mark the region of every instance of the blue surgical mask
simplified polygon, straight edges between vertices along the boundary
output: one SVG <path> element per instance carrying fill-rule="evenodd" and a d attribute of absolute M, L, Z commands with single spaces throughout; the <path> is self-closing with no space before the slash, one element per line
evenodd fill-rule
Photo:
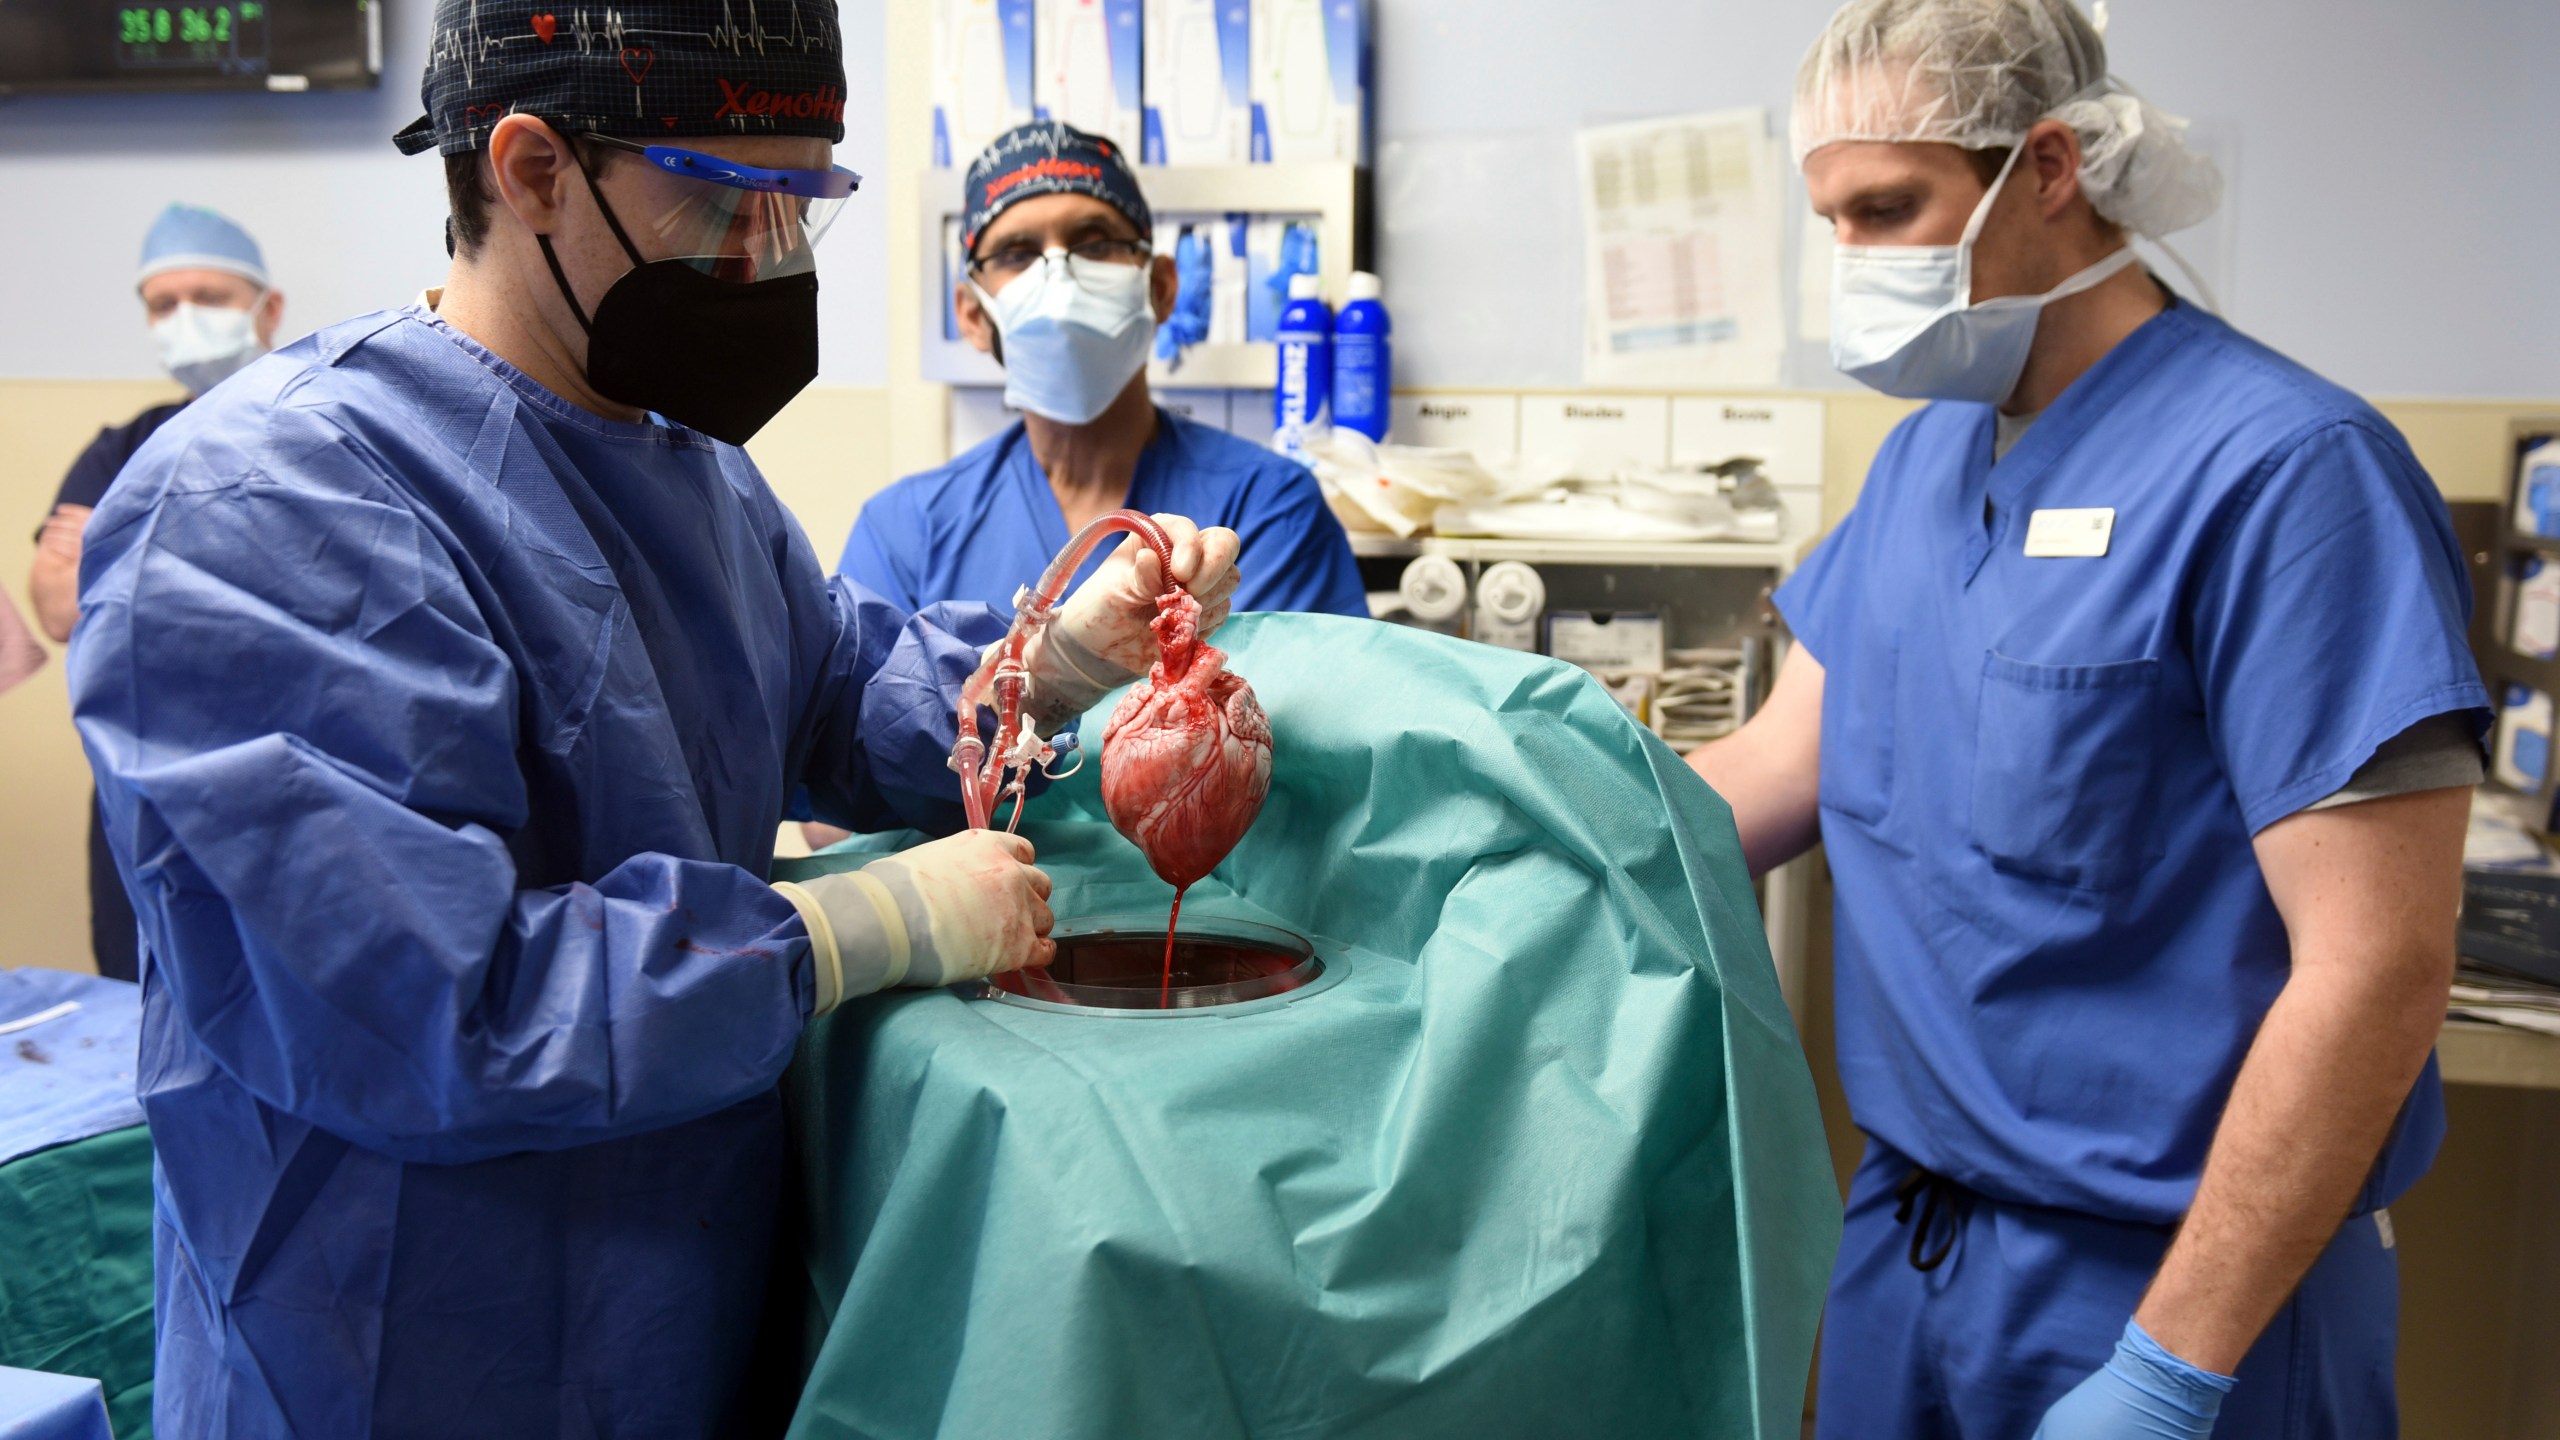
<path fill-rule="evenodd" d="M 1836 252 L 1831 309 L 1831 351 L 1837 369 L 1883 393 L 1904 398 L 2000 403 L 2015 390 L 2029 354 L 2042 307 L 2100 284 L 2137 260 L 2129 244 L 2040 295 L 1998 297 L 1970 304 L 1972 251 L 1993 204 L 2018 158 L 2018 147 L 1973 212 L 1959 244 L 1951 246 L 1840 246 Z"/>
<path fill-rule="evenodd" d="M 201 394 L 266 353 L 255 332 L 255 302 L 248 308 L 199 305 L 184 301 L 151 326 L 165 369 L 193 394 Z"/>
<path fill-rule="evenodd" d="M 1005 397 L 1009 406 L 1067 424 L 1088 424 L 1107 410 L 1146 363 L 1155 333 L 1149 266 L 1082 263 L 1055 249 L 992 295 L 971 283 L 998 330 L 1007 378 Z"/>

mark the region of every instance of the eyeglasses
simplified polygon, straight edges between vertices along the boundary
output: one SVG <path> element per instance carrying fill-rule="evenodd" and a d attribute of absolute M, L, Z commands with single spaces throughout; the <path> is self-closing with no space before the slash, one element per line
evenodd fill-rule
<path fill-rule="evenodd" d="M 1110 266 L 1134 267 L 1145 263 L 1152 257 L 1152 246 L 1140 241 L 1111 238 L 1089 240 L 1061 250 L 1049 250 L 1028 241 L 1007 243 L 970 262 L 969 271 L 983 280 L 1007 281 L 1027 271 L 1049 254 L 1061 254 L 1070 261 L 1070 273 L 1077 266 Z"/>

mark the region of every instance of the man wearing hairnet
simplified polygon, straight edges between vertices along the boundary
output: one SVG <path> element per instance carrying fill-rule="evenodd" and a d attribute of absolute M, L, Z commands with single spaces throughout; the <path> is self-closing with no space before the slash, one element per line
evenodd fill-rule
<path fill-rule="evenodd" d="M 2166 290 L 2127 246 L 2196 223 L 2218 203 L 2219 179 L 2167 116 L 2109 77 L 2101 37 L 2067 0 L 1856 0 L 1837 15 L 1801 67 L 1792 126 L 1811 201 L 1840 240 L 1832 312 L 1835 363 L 1885 393 L 1928 400 L 1882 447 L 1857 506 L 1776 597 L 1800 641 L 1761 714 L 1692 761 L 1729 801 L 1756 868 L 1824 843 L 1835 878 L 1839 1068 L 1868 1149 L 1854 1182 L 1823 1335 L 1819 1432 L 1842 1440 L 1905 1437 L 2380 1437 L 2393 1434 L 2396 1275 L 2388 1205 L 2426 1170 L 2444 1129 L 2432 1049 L 2450 978 L 2461 841 L 2488 703 L 2464 641 L 2471 597 L 2442 501 L 2400 436 L 2368 406 Z"/>
<path fill-rule="evenodd" d="M 71 677 L 77 717 L 145 944 L 140 1090 L 158 1158 L 156 1419 L 162 1436 L 711 1436 L 744 1397 L 782 1182 L 784 1122 L 775 1086 L 806 1020 L 848 997 L 1048 962 L 1049 883 L 1016 837 L 969 832 L 803 887 L 764 883 L 786 797 L 804 785 L 821 817 L 867 829 L 955 825 L 957 785 L 947 766 L 958 688 L 1005 626 L 980 604 L 909 613 L 823 573 L 809 544 L 739 446 L 816 373 L 815 244 L 856 183 L 837 166 L 846 73 L 832 5 L 733 13 L 721 0 L 628 0 L 604 19 L 520 0 L 442 0 L 423 88 L 429 113 L 399 143 L 442 152 L 455 262 L 429 302 L 338 324 L 256 362 L 170 420 L 136 455 L 89 525 Z M 1120 554 L 1070 597 L 1033 657 L 1029 710 L 1073 712 L 1147 658 L 1157 561 Z M 1164 516 L 1207 625 L 1226 613 L 1235 536 Z"/>
<path fill-rule="evenodd" d="M 184 399 L 152 406 L 124 424 L 103 428 L 68 470 L 38 537 L 28 583 L 38 622 L 55 642 L 68 641 L 76 618 L 82 539 L 90 517 L 131 455 L 183 406 L 270 349 L 283 312 L 284 296 L 271 282 L 259 244 L 242 227 L 216 211 L 173 203 L 156 218 L 144 239 L 135 290 L 164 368 L 188 393 Z M 128 981 L 136 979 L 139 965 L 135 914 L 118 875 L 93 798 L 89 848 L 89 888 L 93 958 L 100 974 Z"/>

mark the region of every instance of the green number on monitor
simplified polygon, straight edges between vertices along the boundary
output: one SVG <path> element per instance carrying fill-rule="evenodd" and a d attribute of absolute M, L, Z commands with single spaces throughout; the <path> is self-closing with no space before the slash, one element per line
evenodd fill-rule
<path fill-rule="evenodd" d="M 228 7 L 216 9 L 213 13 L 214 38 L 219 42 L 227 43 L 231 39 L 232 21 L 232 14 Z"/>
<path fill-rule="evenodd" d="M 158 43 L 168 43 L 172 36 L 172 24 L 170 12 L 164 8 L 153 12 L 153 40 Z"/>

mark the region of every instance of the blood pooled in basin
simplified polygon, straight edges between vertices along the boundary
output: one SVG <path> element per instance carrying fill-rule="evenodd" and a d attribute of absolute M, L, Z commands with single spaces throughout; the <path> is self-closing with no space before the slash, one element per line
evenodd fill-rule
<path fill-rule="evenodd" d="M 990 984 L 1005 995 L 1082 1008 L 1121 1010 L 1195 1009 L 1236 1004 L 1288 993 L 1314 981 L 1325 969 L 1306 939 L 1272 926 L 1218 917 L 1196 920 L 1170 941 L 1171 967 L 1167 972 L 1168 936 L 1161 916 L 1126 915 L 1060 923 L 1056 931 L 1057 959 L 1045 970 L 1010 972 L 994 977 Z"/>

